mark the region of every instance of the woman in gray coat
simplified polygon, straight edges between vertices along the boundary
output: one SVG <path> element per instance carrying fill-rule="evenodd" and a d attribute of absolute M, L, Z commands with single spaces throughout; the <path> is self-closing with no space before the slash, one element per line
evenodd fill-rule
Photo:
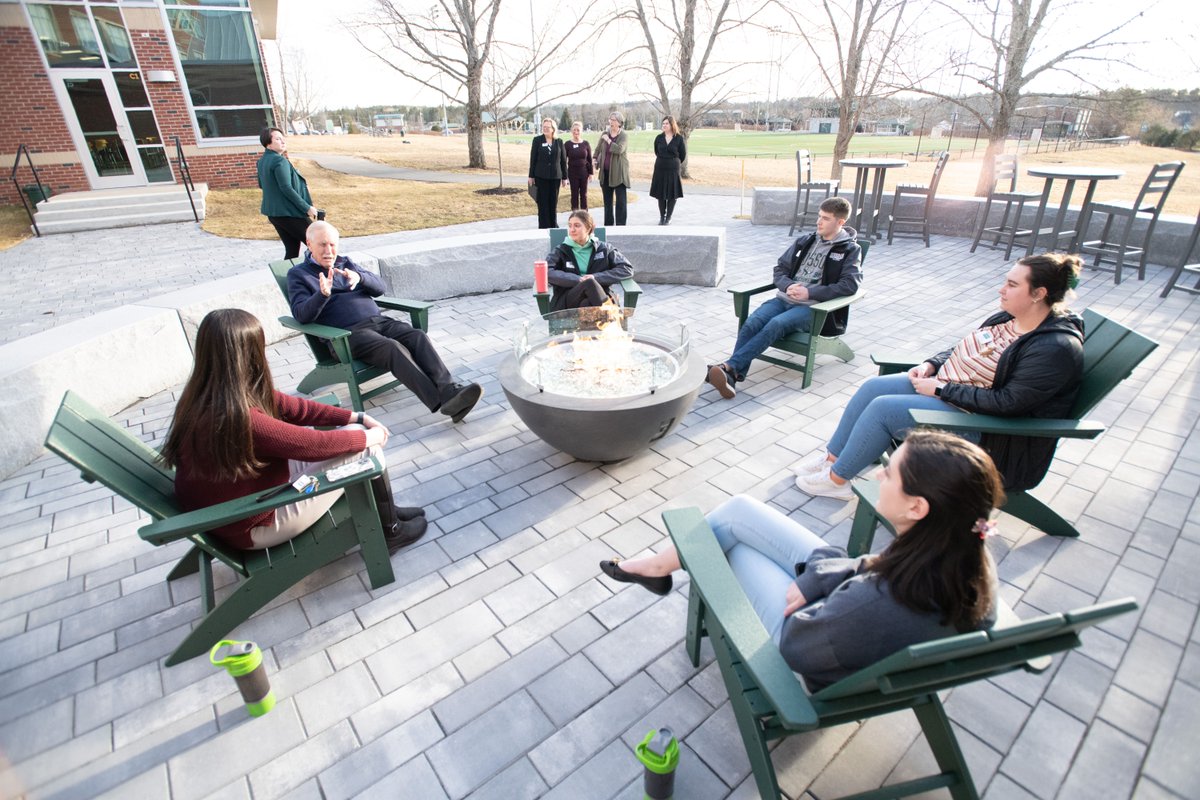
<path fill-rule="evenodd" d="M 630 182 L 629 165 L 627 154 L 628 138 L 624 130 L 624 116 L 619 112 L 614 111 L 609 117 L 609 127 L 601 136 L 595 151 L 595 160 L 604 201 L 604 226 L 625 225 L 627 217 L 627 188 Z"/>

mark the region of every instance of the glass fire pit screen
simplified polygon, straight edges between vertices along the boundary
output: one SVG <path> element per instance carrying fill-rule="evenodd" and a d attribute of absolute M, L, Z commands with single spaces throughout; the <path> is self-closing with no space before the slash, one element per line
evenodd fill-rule
<path fill-rule="evenodd" d="M 656 329 L 654 337 L 635 334 L 631 309 L 606 305 L 594 308 L 572 309 L 551 313 L 545 319 L 549 333 L 544 338 L 532 332 L 528 321 L 518 330 L 514 344 L 514 353 L 520 365 L 520 377 L 541 391 L 577 398 L 615 399 L 653 393 L 675 380 L 688 355 L 689 335 L 686 325 L 678 324 L 675 330 Z M 542 331 L 540 325 L 532 331 Z"/>

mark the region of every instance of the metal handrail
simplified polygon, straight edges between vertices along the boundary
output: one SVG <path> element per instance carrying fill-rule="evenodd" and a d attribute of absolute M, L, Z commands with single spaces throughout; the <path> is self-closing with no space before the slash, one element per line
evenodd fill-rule
<path fill-rule="evenodd" d="M 179 136 L 173 137 L 176 151 L 176 155 L 183 181 L 193 213 L 194 219 L 199 224 L 199 217 L 196 208 L 193 195 L 195 188 L 190 174 L 190 170 L 185 156 L 183 152 L 181 141 Z"/>
<path fill-rule="evenodd" d="M 28 216 L 36 236 L 41 237 L 40 231 L 35 220 L 35 210 L 31 210 L 25 194 L 17 178 L 21 155 L 24 154 L 38 188 L 40 195 L 44 197 L 48 194 L 43 186 L 38 172 L 33 162 L 29 151 L 26 145 L 19 144 L 10 176 L 19 197 Z M 36 209 L 36 202 L 33 207 Z"/>

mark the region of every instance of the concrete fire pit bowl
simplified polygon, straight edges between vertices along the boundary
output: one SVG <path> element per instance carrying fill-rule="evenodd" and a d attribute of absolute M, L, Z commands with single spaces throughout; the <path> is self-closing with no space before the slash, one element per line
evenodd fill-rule
<path fill-rule="evenodd" d="M 499 379 L 511 406 L 528 428 L 549 444 L 583 461 L 611 462 L 631 457 L 672 432 L 690 409 L 702 388 L 706 370 L 704 360 L 690 348 L 686 328 L 677 326 L 675 331 L 643 331 L 633 324 L 626 308 L 617 330 L 624 330 L 626 343 L 616 346 L 620 353 L 633 348 L 629 362 L 607 353 L 601 368 L 578 381 L 587 385 L 583 390 L 574 384 L 577 374 L 593 365 L 575 366 L 585 360 L 573 349 L 590 350 L 596 340 L 610 337 L 599 334 L 596 309 L 579 309 L 553 313 L 544 320 L 533 320 L 519 333 L 512 353 L 500 364 Z M 540 366 L 558 359 L 553 367 Z"/>

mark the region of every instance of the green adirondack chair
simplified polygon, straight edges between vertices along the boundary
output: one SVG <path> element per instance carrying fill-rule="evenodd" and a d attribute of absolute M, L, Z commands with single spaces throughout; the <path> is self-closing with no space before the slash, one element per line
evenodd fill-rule
<path fill-rule="evenodd" d="M 623 293 L 622 305 L 629 310 L 635 308 L 641 293 L 640 287 L 632 277 L 620 281 Z M 543 317 L 550 312 L 551 292 L 535 292 L 534 297 L 540 313 Z M 556 248 L 565 241 L 567 233 L 566 228 L 550 228 L 549 232 L 550 240 L 550 251 Z M 596 227 L 593 232 L 597 239 L 603 242 L 606 241 L 606 229 L 602 227 Z"/>
<path fill-rule="evenodd" d="M 267 510 L 287 505 L 303 497 L 291 491 L 261 501 L 252 495 L 190 512 L 182 512 L 175 501 L 173 472 L 160 463 L 157 452 L 84 401 L 78 394 L 67 391 L 46 439 L 45 446 L 79 469 L 85 481 L 101 483 L 152 517 L 154 522 L 138 530 L 141 538 L 157 547 L 186 539 L 191 547 L 166 577 L 168 581 L 199 572 L 203 618 L 165 662 L 168 667 L 205 653 L 241 623 L 307 575 L 341 557 L 353 547 L 360 546 L 372 589 L 381 587 L 395 580 L 369 479 L 383 471 L 377 461 L 373 470 L 330 483 L 322 479 L 318 494 L 341 488 L 346 492 L 318 522 L 299 536 L 272 548 L 249 551 L 232 548 L 206 531 Z M 212 563 L 216 559 L 236 571 L 240 579 L 236 589 L 219 603 L 215 602 Z"/>
<path fill-rule="evenodd" d="M 905 648 L 811 695 L 789 668 L 740 587 L 712 531 L 697 508 L 664 511 L 663 518 L 690 578 L 686 647 L 692 663 L 699 667 L 701 638 L 710 638 L 761 798 L 779 798 L 781 794 L 766 743 L 775 739 L 909 709 L 915 713 L 940 772 L 852 796 L 856 800 L 900 797 L 945 788 L 955 800 L 974 800 L 979 797 L 967 764 L 939 697 L 939 692 L 1020 669 L 1040 673 L 1050 665 L 1050 655 L 1080 646 L 1079 631 L 1138 608 L 1133 598 L 1111 601 L 1068 612 L 1050 614 L 984 631 L 958 635 Z"/>
<path fill-rule="evenodd" d="M 801 361 L 764 354 L 756 357 L 760 360 L 803 373 L 802 388 L 810 387 L 818 355 L 832 355 L 847 363 L 854 358 L 854 351 L 838 336 L 815 335 L 805 332 L 795 332 L 773 343 L 771 347 L 802 357 Z M 777 290 L 774 283 L 769 281 L 761 284 L 732 288 L 728 290 L 733 296 L 734 312 L 738 319 L 738 330 L 742 328 L 750 314 L 750 299 L 756 295 Z M 823 327 L 827 317 L 831 312 L 848 306 L 865 296 L 865 288 L 861 288 L 856 294 L 811 305 L 812 313 L 811 330 L 819 332 Z M 865 239 L 857 239 L 861 250 L 860 269 L 867 256 L 872 242 Z"/>
<path fill-rule="evenodd" d="M 914 409 L 911 414 L 916 424 L 958 432 L 971 432 L 1043 437 L 1093 439 L 1105 430 L 1099 422 L 1083 419 L 1106 395 L 1122 381 L 1157 347 L 1158 343 L 1090 309 L 1084 309 L 1084 373 L 1078 396 L 1068 419 L 1015 418 Z M 1002 510 L 1051 535 L 1077 538 L 1080 534 L 1071 523 L 1027 491 L 1006 490 L 1007 498 Z M 870 548 L 877 523 L 887 524 L 882 517 L 856 516 L 849 547 L 854 554 L 866 553 Z M 920 357 L 871 356 L 881 375 L 905 371 L 921 361 Z M 878 492 L 872 480 L 855 481 L 856 492 L 873 508 Z"/>
<path fill-rule="evenodd" d="M 303 333 L 317 364 L 300 382 L 297 390 L 308 395 L 319 388 L 345 383 L 349 390 L 351 405 L 355 411 L 363 411 L 366 400 L 390 391 L 401 383 L 394 379 L 367 391 L 362 390 L 362 384 L 383 375 L 391 375 L 386 369 L 370 365 L 351 356 L 349 342 L 350 331 L 332 326 L 301 323 L 291 316 L 280 316 L 278 321 L 288 328 Z M 374 299 L 382 309 L 408 312 L 413 326 L 428 332 L 428 310 L 433 307 L 432 303 L 381 296 Z M 287 272 L 301 259 L 273 261 L 269 267 L 286 301 L 290 302 L 287 285 Z"/>

